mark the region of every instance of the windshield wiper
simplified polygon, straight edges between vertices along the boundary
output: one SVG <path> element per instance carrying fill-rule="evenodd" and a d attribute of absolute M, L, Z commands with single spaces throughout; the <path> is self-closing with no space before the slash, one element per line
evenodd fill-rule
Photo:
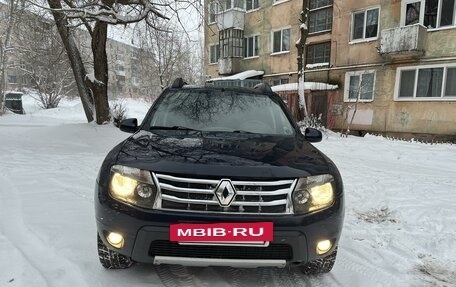
<path fill-rule="evenodd" d="M 236 133 L 247 134 L 255 134 L 252 132 L 241 130 L 235 130 L 233 131 L 232 132 L 232 133 Z"/>
<path fill-rule="evenodd" d="M 182 126 L 152 126 L 148 129 L 153 130 L 181 130 L 192 131 L 196 131 L 200 132 L 200 130 L 190 128 Z"/>

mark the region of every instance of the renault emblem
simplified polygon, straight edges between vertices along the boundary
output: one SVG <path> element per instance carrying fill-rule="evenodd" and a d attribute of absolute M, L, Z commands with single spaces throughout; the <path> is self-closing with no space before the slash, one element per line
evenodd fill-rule
<path fill-rule="evenodd" d="M 236 195 L 236 191 L 230 179 L 222 179 L 217 186 L 214 191 L 216 197 L 218 201 L 220 206 L 225 207 L 229 207 Z"/>

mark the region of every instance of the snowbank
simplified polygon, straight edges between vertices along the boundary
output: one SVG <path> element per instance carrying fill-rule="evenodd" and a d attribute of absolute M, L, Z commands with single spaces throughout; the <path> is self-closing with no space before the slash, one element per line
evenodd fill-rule
<path fill-rule="evenodd" d="M 304 90 L 334 90 L 338 89 L 338 85 L 332 85 L 324 83 L 316 82 L 305 82 Z M 290 83 L 286 84 L 278 85 L 271 87 L 274 92 L 291 91 L 297 91 L 298 89 L 298 83 Z"/>

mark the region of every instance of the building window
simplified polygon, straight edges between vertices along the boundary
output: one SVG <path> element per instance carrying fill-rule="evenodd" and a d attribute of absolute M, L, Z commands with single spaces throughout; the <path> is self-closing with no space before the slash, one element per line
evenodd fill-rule
<path fill-rule="evenodd" d="M 273 44 L 272 50 L 274 54 L 275 53 L 286 52 L 290 50 L 290 28 L 286 28 L 288 29 L 284 29 L 272 32 L 273 42 L 272 40 Z"/>
<path fill-rule="evenodd" d="M 238 8 L 244 10 L 244 0 L 221 0 L 219 1 L 220 5 L 219 7 L 220 11 L 224 11 L 229 10 L 234 8 Z"/>
<path fill-rule="evenodd" d="M 316 44 L 307 46 L 306 59 L 306 67 L 310 67 L 311 65 L 320 64 L 319 66 L 328 65 L 329 65 L 330 57 L 330 42 L 325 42 L 327 43 Z"/>
<path fill-rule="evenodd" d="M 8 78 L 8 83 L 11 84 L 15 84 L 19 83 L 17 81 L 17 76 L 15 75 L 9 75 Z"/>
<path fill-rule="evenodd" d="M 447 99 L 451 98 L 456 99 L 456 65 L 452 66 L 437 66 L 407 67 L 398 69 L 396 83 L 397 95 L 397 99 L 402 100 L 418 100 Z"/>
<path fill-rule="evenodd" d="M 219 11 L 219 6 L 218 1 L 213 1 L 209 3 L 209 18 L 208 20 L 209 24 L 217 22 L 216 21 L 216 16 Z"/>
<path fill-rule="evenodd" d="M 311 0 L 309 3 L 309 33 L 314 33 L 326 31 L 330 31 L 332 27 L 332 16 L 333 12 L 332 7 L 332 0 Z"/>
<path fill-rule="evenodd" d="M 246 0 L 246 11 L 254 10 L 259 8 L 259 0 Z"/>
<path fill-rule="evenodd" d="M 360 71 L 356 72 L 350 72 L 346 73 L 345 82 L 345 88 L 344 99 L 346 102 L 350 102 L 363 101 L 361 102 L 373 101 L 374 97 L 375 75 L 375 71 Z"/>
<path fill-rule="evenodd" d="M 217 63 L 220 56 L 220 48 L 219 44 L 212 44 L 214 45 L 210 45 L 210 59 L 209 63 L 212 64 L 213 64 Z"/>
<path fill-rule="evenodd" d="M 289 83 L 289 79 L 287 78 L 280 78 L 276 79 L 273 79 L 271 82 L 271 86 L 275 86 L 280 85 L 287 84 Z"/>
<path fill-rule="evenodd" d="M 221 58 L 238 57 L 243 57 L 243 45 L 244 39 L 243 30 L 237 29 L 226 29 L 219 32 L 219 42 L 221 46 Z"/>
<path fill-rule="evenodd" d="M 352 41 L 369 39 L 373 39 L 378 37 L 379 15 L 379 8 L 372 8 L 374 9 L 369 9 L 361 11 L 354 12 L 352 15 L 352 19 L 351 38 Z"/>
<path fill-rule="evenodd" d="M 244 49 L 245 49 L 244 53 L 244 57 L 248 58 L 251 57 L 255 57 L 259 55 L 259 45 L 260 47 L 259 39 L 259 35 L 254 36 L 245 38 Z"/>
<path fill-rule="evenodd" d="M 456 0 L 407 0 L 402 2 L 401 13 L 401 25 L 411 25 L 419 23 L 428 28 L 437 28 L 450 26 L 454 26 L 456 23 Z"/>

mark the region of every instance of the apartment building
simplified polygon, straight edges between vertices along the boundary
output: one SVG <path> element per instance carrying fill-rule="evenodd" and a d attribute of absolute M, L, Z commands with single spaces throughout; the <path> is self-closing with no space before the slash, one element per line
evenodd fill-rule
<path fill-rule="evenodd" d="M 140 48 L 112 38 L 108 38 L 106 47 L 108 59 L 109 73 L 108 92 L 109 98 L 126 97 L 137 97 L 150 95 L 154 89 L 151 83 L 149 75 L 143 71 L 151 68 L 150 57 L 144 57 L 145 52 Z M 25 88 L 33 88 L 33 84 L 28 74 L 23 72 L 24 68 L 27 64 L 18 51 L 14 49 L 8 54 L 6 89 L 12 91 L 19 91 Z M 18 24 L 19 26 L 13 29 L 12 41 L 11 46 L 22 46 L 21 37 L 17 34 L 25 30 L 34 23 L 37 28 L 39 24 L 49 33 L 53 33 L 58 37 L 54 22 L 32 13 L 25 12 Z M 79 29 L 76 34 L 76 40 L 88 73 L 93 72 L 93 66 L 90 35 L 85 30 Z M 7 21 L 7 5 L 0 3 L 0 34 L 4 33 Z M 73 88 L 73 95 L 76 95 L 77 90 Z M 61 44 L 58 50 L 63 49 L 63 44 Z M 69 67 L 69 61 L 65 63 Z M 26 21 L 28 26 L 24 26 Z M 54 51 L 58 53 L 61 51 Z"/>
<path fill-rule="evenodd" d="M 306 72 L 306 80 L 322 80 L 326 77 L 328 81 L 339 84 L 339 92 L 336 98 L 328 108 L 329 117 L 334 118 L 332 128 L 342 130 L 351 124 L 351 129 L 360 133 L 370 132 L 402 137 L 429 139 L 456 139 L 456 0 L 404 0 L 400 1 L 378 0 L 357 1 L 353 0 L 334 0 L 332 31 L 325 44 L 331 48 L 327 67 L 314 67 Z M 310 44 L 316 39 L 321 36 L 309 37 Z"/>
<path fill-rule="evenodd" d="M 256 70 L 263 80 L 273 85 L 297 82 L 297 52 L 295 44 L 299 37 L 299 19 L 302 6 L 302 2 L 297 0 L 205 0 L 205 6 L 208 12 L 206 17 L 205 34 L 205 69 L 208 79 L 236 74 L 248 70 Z"/>
<path fill-rule="evenodd" d="M 318 101 L 327 110 L 325 124 L 334 130 L 344 130 L 350 125 L 352 131 L 361 134 L 369 132 L 401 137 L 429 139 L 456 139 L 456 0 L 368 0 L 364 1 L 348 0 L 309 0 L 308 29 L 309 34 L 306 43 L 306 62 L 305 81 L 322 82 L 339 85 L 337 92 L 320 92 Z M 249 0 L 220 7 L 216 2 L 206 2 L 209 12 L 205 43 L 207 48 L 206 69 L 209 76 L 232 74 L 248 69 L 264 70 L 263 79 L 272 84 L 297 82 L 296 50 L 295 43 L 299 36 L 298 22 L 301 0 L 276 1 Z M 221 32 L 226 18 L 240 21 L 239 25 L 232 24 L 231 28 L 240 30 L 238 37 L 244 40 L 232 41 L 242 46 L 236 54 L 225 54 L 225 37 L 229 32 Z M 229 13 L 233 14 L 231 18 L 224 16 Z"/>

